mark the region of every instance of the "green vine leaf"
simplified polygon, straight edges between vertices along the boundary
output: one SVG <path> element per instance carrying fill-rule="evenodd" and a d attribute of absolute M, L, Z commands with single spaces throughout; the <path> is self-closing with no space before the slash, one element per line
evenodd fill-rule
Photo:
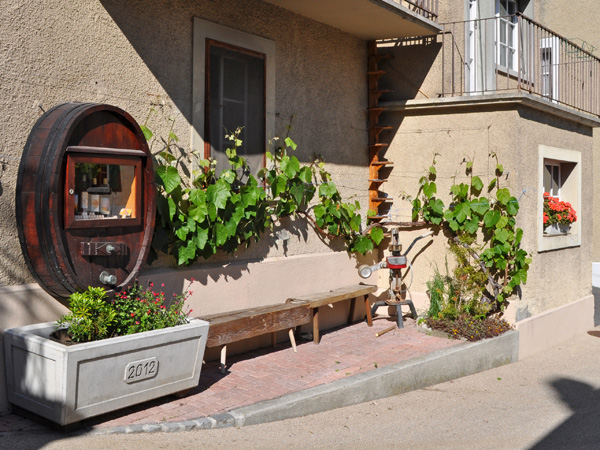
<path fill-rule="evenodd" d="M 487 198 L 483 197 L 484 198 L 476 198 L 471 201 L 471 207 L 472 211 L 473 211 L 480 216 L 484 215 L 488 212 L 490 207 L 489 202 Z"/>
<path fill-rule="evenodd" d="M 215 184 L 208 187 L 206 194 L 207 202 L 211 203 L 218 209 L 224 209 L 227 203 L 227 201 L 231 195 L 231 191 L 229 185 L 223 179 L 218 179 Z"/>
<path fill-rule="evenodd" d="M 499 202 L 503 205 L 507 205 L 511 197 L 509 190 L 506 188 L 502 188 L 504 189 L 498 189 L 496 196 Z"/>
<path fill-rule="evenodd" d="M 325 197 L 332 197 L 337 194 L 337 189 L 334 183 L 330 182 L 326 182 L 328 183 L 323 183 L 319 188 L 319 195 Z"/>
<path fill-rule="evenodd" d="M 433 182 L 428 182 L 424 184 L 423 188 L 423 192 L 425 196 L 430 200 L 437 191 L 437 187 L 435 183 Z"/>
<path fill-rule="evenodd" d="M 284 141 L 287 146 L 291 148 L 291 149 L 295 151 L 297 147 L 297 145 L 290 137 L 286 137 Z"/>
<path fill-rule="evenodd" d="M 475 176 L 474 176 L 471 181 L 471 190 L 474 195 L 478 196 L 482 190 L 484 186 L 483 182 L 482 181 L 479 177 Z"/>
<path fill-rule="evenodd" d="M 507 203 L 506 208 L 508 214 L 512 216 L 516 216 L 518 212 L 519 208 L 519 204 L 517 199 L 514 197 L 510 197 Z"/>
<path fill-rule="evenodd" d="M 194 241 L 188 241 L 187 245 L 183 246 L 178 249 L 178 264 L 181 265 L 187 264 L 195 259 L 196 250 L 196 246 Z"/>
<path fill-rule="evenodd" d="M 378 227 L 373 227 L 370 232 L 371 238 L 376 245 L 379 245 L 384 238 L 384 232 L 382 228 Z"/>
<path fill-rule="evenodd" d="M 181 179 L 179 173 L 175 167 L 169 166 L 160 166 L 156 169 L 156 173 L 161 180 L 167 194 L 171 192 L 181 185 Z"/>
<path fill-rule="evenodd" d="M 140 127 L 144 136 L 147 141 L 150 141 L 153 137 L 154 135 L 152 131 L 145 125 L 141 125 Z"/>
<path fill-rule="evenodd" d="M 497 224 L 501 217 L 500 212 L 499 212 L 495 210 L 490 210 L 485 214 L 483 219 L 484 223 L 487 228 L 493 228 Z"/>

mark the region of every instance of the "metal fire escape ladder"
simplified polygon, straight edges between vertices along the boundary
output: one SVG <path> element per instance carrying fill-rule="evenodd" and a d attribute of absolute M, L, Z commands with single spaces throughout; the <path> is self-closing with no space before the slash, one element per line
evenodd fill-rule
<path fill-rule="evenodd" d="M 387 179 L 381 177 L 380 172 L 382 168 L 393 166 L 393 162 L 387 161 L 381 158 L 380 152 L 388 147 L 389 144 L 380 140 L 382 132 L 393 128 L 390 126 L 384 126 L 379 123 L 380 114 L 386 109 L 379 106 L 379 97 L 383 94 L 392 91 L 379 89 L 379 78 L 387 72 L 379 69 L 379 62 L 384 59 L 390 58 L 392 55 L 384 53 L 380 55 L 377 51 L 377 45 L 376 41 L 369 41 L 368 46 L 368 123 L 369 145 L 369 211 L 375 211 L 375 215 L 367 217 L 371 222 L 378 222 L 389 216 L 384 211 L 386 204 L 389 208 L 393 199 L 381 191 L 382 185 Z"/>

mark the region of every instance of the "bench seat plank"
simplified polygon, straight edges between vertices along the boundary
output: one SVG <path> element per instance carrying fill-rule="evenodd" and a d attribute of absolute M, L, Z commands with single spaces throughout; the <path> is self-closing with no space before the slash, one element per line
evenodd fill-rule
<path fill-rule="evenodd" d="M 313 333 L 313 340 L 316 345 L 320 342 L 319 309 L 322 306 L 346 300 L 351 300 L 348 318 L 348 324 L 352 323 L 354 319 L 355 302 L 357 297 L 364 297 L 366 315 L 368 326 L 372 326 L 372 318 L 368 298 L 369 294 L 377 291 L 377 286 L 371 285 L 360 284 L 356 285 L 347 286 L 329 291 L 305 296 L 292 298 L 288 299 L 286 303 L 291 304 L 308 304 L 312 310 Z"/>
<path fill-rule="evenodd" d="M 266 306 L 206 316 L 201 317 L 210 323 L 207 342 L 207 347 L 215 347 L 265 334 L 292 328 L 301 325 L 309 323 L 311 319 L 311 312 L 308 304 L 279 304 Z"/>
<path fill-rule="evenodd" d="M 309 302 L 312 308 L 318 307 L 337 302 L 363 296 L 377 291 L 377 286 L 373 285 L 360 285 L 348 286 L 332 290 L 328 292 L 319 293 L 306 296 L 296 297 L 287 300 L 290 302 L 297 303 L 304 302 Z"/>

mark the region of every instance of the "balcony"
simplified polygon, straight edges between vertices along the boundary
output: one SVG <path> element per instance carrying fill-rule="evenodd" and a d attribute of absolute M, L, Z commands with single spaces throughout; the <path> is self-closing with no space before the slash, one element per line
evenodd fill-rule
<path fill-rule="evenodd" d="M 440 28 L 437 23 L 438 11 L 438 0 L 264 0 L 270 3 L 309 18 L 337 28 L 348 33 L 367 40 L 390 38 L 397 38 L 434 35 L 440 32 Z"/>
<path fill-rule="evenodd" d="M 547 28 L 520 14 L 509 16 L 442 24 L 442 97 L 469 96 L 508 93 L 526 93 L 555 105 L 560 105 L 598 116 L 600 112 L 600 60 L 592 54 L 595 49 L 584 43 L 578 44 L 555 33 Z"/>

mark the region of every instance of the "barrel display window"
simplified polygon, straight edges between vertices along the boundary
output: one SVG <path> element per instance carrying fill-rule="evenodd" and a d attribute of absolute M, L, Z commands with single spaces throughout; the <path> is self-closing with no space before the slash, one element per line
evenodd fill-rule
<path fill-rule="evenodd" d="M 64 103 L 51 108 L 40 118 L 31 131 L 23 152 L 17 181 L 16 204 L 17 228 L 24 258 L 35 280 L 50 294 L 64 304 L 71 293 L 86 290 L 88 286 L 102 286 L 113 292 L 132 284 L 148 254 L 153 235 L 156 204 L 152 157 L 145 138 L 137 122 L 125 110 L 109 105 L 85 103 Z"/>
<path fill-rule="evenodd" d="M 145 156 L 143 152 L 134 150 L 122 149 L 116 149 L 106 154 L 105 149 L 86 147 L 67 147 L 67 156 L 65 198 L 65 223 L 67 229 L 79 228 L 138 225 L 141 223 L 141 198 L 140 194 L 142 190 L 141 158 Z"/>

